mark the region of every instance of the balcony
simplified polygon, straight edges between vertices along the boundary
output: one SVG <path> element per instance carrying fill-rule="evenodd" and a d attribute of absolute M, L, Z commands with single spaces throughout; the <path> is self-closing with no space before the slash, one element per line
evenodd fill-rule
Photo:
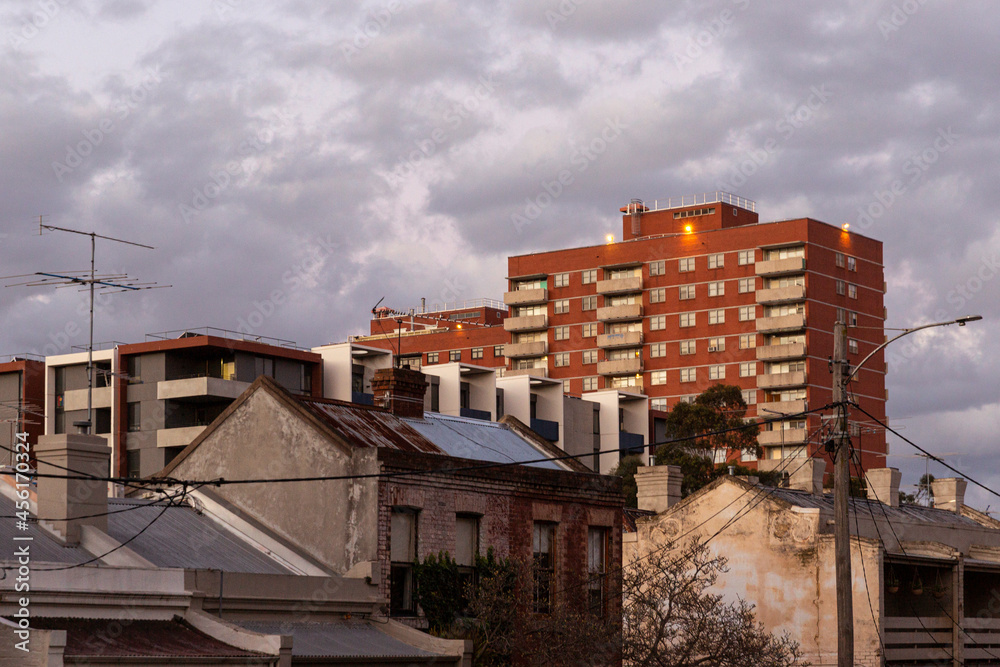
<path fill-rule="evenodd" d="M 531 430 L 544 439 L 554 442 L 559 441 L 559 423 L 556 421 L 532 418 L 530 418 L 530 426 Z"/>
<path fill-rule="evenodd" d="M 794 372 L 765 374 L 757 376 L 757 387 L 760 389 L 771 389 L 797 387 L 806 385 L 806 373 L 803 371 L 792 371 Z"/>
<path fill-rule="evenodd" d="M 512 306 L 531 305 L 544 303 L 548 301 L 547 289 L 543 288 L 537 288 L 533 289 L 517 290 L 505 292 L 503 302 L 508 306 Z"/>
<path fill-rule="evenodd" d="M 641 358 L 635 358 L 601 361 L 597 363 L 597 371 L 599 375 L 628 375 L 640 373 L 643 367 Z"/>
<path fill-rule="evenodd" d="M 156 443 L 157 447 L 182 447 L 188 445 L 203 432 L 206 426 L 193 426 L 189 427 L 185 427 L 162 429 L 156 430 Z"/>
<path fill-rule="evenodd" d="M 82 389 L 66 390 L 63 395 L 63 402 L 62 409 L 66 411 L 78 411 L 87 409 L 88 389 Z M 92 406 L 94 409 L 105 408 L 110 408 L 112 403 L 112 387 L 95 387 L 93 389 L 93 401 Z"/>
<path fill-rule="evenodd" d="M 760 346 L 756 348 L 757 356 L 757 360 L 770 361 L 799 358 L 806 356 L 806 347 L 805 343 L 789 343 L 791 344 Z"/>
<path fill-rule="evenodd" d="M 459 411 L 460 416 L 464 418 L 469 418 L 487 421 L 491 421 L 491 412 L 482 410 L 462 407 Z"/>
<path fill-rule="evenodd" d="M 504 377 L 508 377 L 526 375 L 545 378 L 548 377 L 548 367 L 536 367 L 535 368 L 519 369 L 506 369 L 503 374 Z"/>
<path fill-rule="evenodd" d="M 250 383 L 211 377 L 195 377 L 191 378 L 161 381 L 157 383 L 157 400 L 169 400 L 203 398 L 211 398 L 234 399 L 238 397 L 249 387 Z"/>
<path fill-rule="evenodd" d="M 351 402 L 357 404 L 361 405 L 374 406 L 374 395 L 370 393 L 356 392 L 352 390 L 351 398 Z"/>
<path fill-rule="evenodd" d="M 504 329 L 508 332 L 521 332 L 528 331 L 543 330 L 548 328 L 547 314 L 534 315 L 511 317 L 504 318 Z"/>
<path fill-rule="evenodd" d="M 791 258 L 765 261 L 755 263 L 755 273 L 759 276 L 774 276 L 787 274 L 802 273 L 805 271 L 805 257 L 795 257 Z"/>
<path fill-rule="evenodd" d="M 639 276 L 611 279 L 598 281 L 596 285 L 597 294 L 608 295 L 642 292 L 643 284 L 643 279 Z"/>
<path fill-rule="evenodd" d="M 627 347 L 636 347 L 642 345 L 643 341 L 643 333 L 638 332 L 629 332 L 602 334 L 597 337 L 597 344 L 599 348 L 611 349 Z"/>
<path fill-rule="evenodd" d="M 799 330 L 805 328 L 805 314 L 790 314 L 792 315 L 758 318 L 756 321 L 756 331 L 762 333 L 773 333 Z"/>
<path fill-rule="evenodd" d="M 800 301 L 805 300 L 805 289 L 804 285 L 792 285 L 794 286 L 766 289 L 756 291 L 756 303 L 761 304 L 776 304 Z"/>
<path fill-rule="evenodd" d="M 763 447 L 768 446 L 779 446 L 800 445 L 806 443 L 808 438 L 808 433 L 806 429 L 783 429 L 785 430 L 761 431 L 758 436 L 758 444 Z"/>
<path fill-rule="evenodd" d="M 516 343 L 506 344 L 504 347 L 504 355 L 508 358 L 515 358 L 536 357 L 545 356 L 547 353 L 547 341 L 534 341 L 536 342 Z"/>
<path fill-rule="evenodd" d="M 641 304 L 628 304 L 616 306 L 608 306 L 597 309 L 597 320 L 604 322 L 609 322 L 635 320 L 641 319 L 643 311 Z"/>
<path fill-rule="evenodd" d="M 645 444 L 643 435 L 630 433 L 623 431 L 619 433 L 619 447 L 621 456 L 633 454 L 643 454 Z"/>
<path fill-rule="evenodd" d="M 763 418 L 773 417 L 775 412 L 784 415 L 803 413 L 807 408 L 805 400 L 792 400 L 790 401 L 780 401 L 758 404 L 758 408 L 759 416 Z"/>

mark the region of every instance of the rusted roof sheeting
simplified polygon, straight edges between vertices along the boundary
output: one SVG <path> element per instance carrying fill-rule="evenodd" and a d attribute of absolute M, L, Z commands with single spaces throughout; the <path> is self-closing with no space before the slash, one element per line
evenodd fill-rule
<path fill-rule="evenodd" d="M 300 398 L 301 403 L 307 409 L 354 445 L 362 447 L 382 447 L 406 451 L 440 454 L 446 453 L 427 439 L 401 419 L 386 411 L 341 402 Z"/>

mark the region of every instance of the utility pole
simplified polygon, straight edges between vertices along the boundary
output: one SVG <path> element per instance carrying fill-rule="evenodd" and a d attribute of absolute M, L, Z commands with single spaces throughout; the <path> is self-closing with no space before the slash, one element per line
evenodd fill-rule
<path fill-rule="evenodd" d="M 853 601 L 848 504 L 850 477 L 850 455 L 848 443 L 846 392 L 847 365 L 846 356 L 847 348 L 846 325 L 838 321 L 834 327 L 833 376 L 833 401 L 839 411 L 836 430 L 833 436 L 835 441 L 834 458 L 834 497 L 835 563 L 837 603 L 838 667 L 854 667 L 854 644 Z"/>

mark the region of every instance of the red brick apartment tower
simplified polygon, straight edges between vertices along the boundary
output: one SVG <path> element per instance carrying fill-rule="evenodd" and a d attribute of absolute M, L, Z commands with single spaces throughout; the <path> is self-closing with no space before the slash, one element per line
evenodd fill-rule
<path fill-rule="evenodd" d="M 0 448 L 0 465 L 11 465 L 14 461 L 12 450 L 16 441 L 16 433 L 27 432 L 32 453 L 39 437 L 44 432 L 45 378 L 45 363 L 40 359 L 27 354 L 4 356 L 0 362 Z"/>
<path fill-rule="evenodd" d="M 607 387 L 646 392 L 652 409 L 667 409 L 718 382 L 741 386 L 753 413 L 761 417 L 788 415 L 829 404 L 832 394 L 829 360 L 833 351 L 833 327 L 838 318 L 848 324 L 849 358 L 855 364 L 884 340 L 882 243 L 809 218 L 759 223 L 755 202 L 720 192 L 647 205 L 637 200 L 624 208 L 622 242 L 509 257 L 509 290 L 504 296 L 510 311 L 503 324 L 511 339 L 505 348 L 509 373 L 531 373 L 563 380 L 572 395 Z M 767 467 L 777 466 L 782 459 L 822 454 L 821 415 L 815 414 L 774 423 L 759 437 Z M 881 419 L 885 417 L 885 365 L 881 353 L 865 364 L 850 391 L 864 408 Z M 853 441 L 864 468 L 885 466 L 885 433 L 854 413 Z"/>

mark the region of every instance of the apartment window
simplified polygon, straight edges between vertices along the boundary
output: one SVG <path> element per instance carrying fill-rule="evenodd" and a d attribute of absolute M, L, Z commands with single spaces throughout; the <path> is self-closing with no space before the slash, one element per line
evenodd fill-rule
<path fill-rule="evenodd" d="M 748 390 L 743 390 L 742 395 L 744 402 L 748 405 L 753 405 L 757 403 L 757 390 L 753 389 Z"/>
<path fill-rule="evenodd" d="M 697 398 L 697 394 L 690 394 L 688 395 L 683 395 L 678 398 L 678 403 L 685 403 L 690 404 L 695 402 Z"/>
<path fill-rule="evenodd" d="M 847 321 L 846 310 L 842 308 L 837 308 L 836 313 L 836 323 L 846 323 Z"/>
<path fill-rule="evenodd" d="M 500 344 L 502 345 L 495 345 L 494 348 L 494 357 L 500 357 L 504 356 L 504 345 Z"/>
<path fill-rule="evenodd" d="M 844 295 L 846 291 L 846 285 L 845 281 L 841 280 L 836 280 L 836 293 L 839 295 Z"/>
<path fill-rule="evenodd" d="M 597 282 L 597 269 L 590 269 L 581 271 L 581 280 L 582 284 L 591 284 Z"/>
<path fill-rule="evenodd" d="M 549 613 L 553 603 L 553 582 L 555 570 L 555 524 L 536 522 L 533 527 L 533 564 L 534 584 L 533 609 L 535 613 Z"/>
<path fill-rule="evenodd" d="M 559 326 L 554 328 L 554 340 L 558 341 L 563 340 L 569 339 L 570 335 L 570 326 Z"/>
<path fill-rule="evenodd" d="M 136 355 L 134 356 L 129 356 L 126 365 L 129 384 L 141 382 L 141 356 Z"/>
<path fill-rule="evenodd" d="M 765 250 L 764 255 L 764 260 L 769 261 L 793 258 L 804 257 L 805 253 L 805 249 L 804 246 L 796 246 L 794 247 L 787 247 Z"/>
<path fill-rule="evenodd" d="M 533 279 L 512 281 L 512 289 L 516 291 L 539 289 L 543 289 L 547 287 L 547 281 L 538 277 L 537 279 Z"/>
<path fill-rule="evenodd" d="M 745 321 L 754 320 L 756 316 L 756 307 L 752 305 L 748 306 L 741 306 L 739 309 L 739 321 Z"/>
<path fill-rule="evenodd" d="M 650 357 L 653 358 L 663 357 L 666 356 L 666 343 L 654 343 L 649 346 L 650 353 Z"/>
<path fill-rule="evenodd" d="M 724 254 L 719 253 L 717 254 L 712 254 L 708 256 L 708 268 L 711 269 L 724 268 Z"/>
<path fill-rule="evenodd" d="M 848 284 L 848 297 L 852 299 L 857 299 L 857 286 L 853 284 Z"/>
<path fill-rule="evenodd" d="M 773 306 L 769 306 L 765 308 L 765 317 L 781 317 L 789 315 L 799 315 L 804 314 L 804 304 L 797 304 Z"/>
<path fill-rule="evenodd" d="M 835 262 L 837 267 L 843 268 L 845 265 L 845 255 L 839 252 L 835 254 Z"/>
<path fill-rule="evenodd" d="M 417 537 L 417 514 L 409 508 L 393 508 L 390 523 L 390 612 L 394 615 L 414 615 L 416 611 L 413 599 L 413 563 L 416 557 Z"/>
<path fill-rule="evenodd" d="M 849 326 L 858 326 L 858 314 L 855 312 L 849 312 Z"/>
<path fill-rule="evenodd" d="M 766 284 L 769 289 L 790 287 L 795 286 L 804 286 L 805 282 L 805 275 L 798 275 L 796 276 L 786 276 L 768 279 Z"/>
<path fill-rule="evenodd" d="M 679 346 L 681 355 L 691 355 L 696 353 L 696 340 L 681 340 Z"/>
<path fill-rule="evenodd" d="M 695 382 L 697 373 L 696 374 L 697 369 L 692 367 L 693 368 L 681 368 L 679 372 L 680 380 L 681 383 L 690 382 Z"/>
<path fill-rule="evenodd" d="M 717 309 L 708 311 L 708 321 L 710 325 L 719 324 L 725 323 L 725 309 Z"/>
<path fill-rule="evenodd" d="M 691 257 L 687 258 L 680 258 L 678 261 L 678 272 L 689 272 L 695 270 L 695 258 Z"/>
<path fill-rule="evenodd" d="M 852 271 L 856 271 L 856 259 L 853 257 L 847 257 L 847 266 L 848 270 Z"/>
<path fill-rule="evenodd" d="M 796 372 L 804 372 L 806 369 L 806 361 L 794 361 L 792 362 L 780 362 L 770 363 L 766 365 L 766 370 L 767 374 L 782 374 Z"/>
<path fill-rule="evenodd" d="M 136 432 L 141 430 L 141 402 L 131 402 L 127 404 L 127 427 L 129 432 Z"/>
<path fill-rule="evenodd" d="M 554 367 L 562 367 L 569 366 L 570 362 L 570 354 L 567 352 L 565 352 L 554 354 Z"/>
<path fill-rule="evenodd" d="M 449 362 L 457 362 L 461 361 L 461 350 L 453 350 L 449 352 Z"/>
<path fill-rule="evenodd" d="M 605 279 L 612 280 L 617 280 L 642 276 L 642 271 L 641 267 L 629 267 L 631 268 L 609 269 L 605 269 Z"/>
<path fill-rule="evenodd" d="M 432 352 L 427 354 L 427 364 L 437 364 L 439 360 L 439 352 Z"/>
<path fill-rule="evenodd" d="M 641 295 L 630 294 L 626 295 L 618 295 L 605 297 L 605 306 L 619 306 L 626 305 L 641 304 Z"/>
<path fill-rule="evenodd" d="M 649 295 L 650 303 L 661 303 L 665 301 L 665 288 L 658 288 L 650 290 Z"/>
<path fill-rule="evenodd" d="M 637 377 L 633 375 L 626 376 L 622 376 L 609 378 L 606 386 L 609 388 L 618 389 L 622 389 L 638 387 L 642 387 L 641 377 Z"/>
<path fill-rule="evenodd" d="M 598 388 L 598 377 L 594 376 L 589 377 L 583 377 L 583 391 L 587 392 L 590 391 L 596 391 Z"/>
<path fill-rule="evenodd" d="M 692 327 L 696 326 L 696 313 L 679 313 L 679 327 Z"/>
<path fill-rule="evenodd" d="M 751 377 L 757 375 L 757 362 L 741 362 L 740 365 L 740 377 Z"/>
<path fill-rule="evenodd" d="M 483 359 L 484 353 L 484 347 L 473 347 L 471 353 L 471 358 L 475 360 L 479 359 Z"/>
<path fill-rule="evenodd" d="M 720 352 L 725 351 L 725 338 L 721 337 L 717 337 L 715 338 L 710 338 L 708 342 L 708 352 Z"/>
<path fill-rule="evenodd" d="M 858 341 L 851 338 L 848 342 L 848 348 L 850 353 L 854 354 L 858 354 L 859 347 L 858 345 Z"/>
<path fill-rule="evenodd" d="M 419 354 L 414 356 L 400 357 L 400 363 L 401 367 L 407 368 L 418 371 L 421 370 L 421 362 L 422 358 Z"/>
<path fill-rule="evenodd" d="M 553 282 L 555 288 L 567 287 L 569 284 L 569 273 L 558 273 L 553 276 Z"/>
<path fill-rule="evenodd" d="M 606 360 L 626 360 L 636 358 L 641 358 L 641 348 L 633 348 L 635 349 L 630 349 L 608 350 L 606 354 Z"/>
<path fill-rule="evenodd" d="M 581 300 L 582 306 L 582 310 L 586 311 L 593 310 L 597 309 L 597 295 L 583 296 Z"/>
<path fill-rule="evenodd" d="M 738 265 L 747 265 L 755 263 L 755 250 L 742 250 L 738 252 Z"/>
<path fill-rule="evenodd" d="M 140 450 L 128 450 L 126 453 L 126 467 L 127 469 L 126 476 L 130 478 L 137 478 L 141 476 L 140 461 Z"/>
<path fill-rule="evenodd" d="M 608 530 L 604 528 L 590 527 L 588 531 L 587 550 L 588 578 L 588 606 L 591 613 L 600 616 L 604 616 L 605 598 L 605 585 L 607 566 L 607 552 Z"/>
<path fill-rule="evenodd" d="M 597 336 L 597 323 L 586 323 L 582 325 L 582 335 L 584 338 L 595 337 Z"/>
<path fill-rule="evenodd" d="M 666 315 L 657 315 L 649 318 L 649 322 L 650 330 L 664 330 L 666 327 Z"/>
<path fill-rule="evenodd" d="M 520 306 L 516 306 L 511 309 L 510 315 L 513 317 L 522 317 L 542 315 L 547 314 L 547 309 L 545 305 L 541 304 L 534 304 L 536 305 Z"/>
<path fill-rule="evenodd" d="M 568 299 L 563 299 L 554 301 L 554 314 L 564 314 L 569 312 L 570 308 L 570 303 Z"/>
<path fill-rule="evenodd" d="M 665 261 L 661 260 L 659 261 L 651 262 L 649 266 L 649 276 L 665 275 Z"/>
<path fill-rule="evenodd" d="M 571 384 L 571 380 L 567 379 L 563 381 L 563 392 L 564 394 L 568 394 L 572 393 Z"/>
<path fill-rule="evenodd" d="M 725 283 L 721 281 L 708 283 L 708 296 L 713 297 L 724 296 L 725 292 Z"/>
<path fill-rule="evenodd" d="M 685 300 L 694 299 L 696 294 L 696 289 L 694 285 L 681 285 L 679 288 L 679 300 Z"/>
<path fill-rule="evenodd" d="M 650 401 L 650 409 L 655 410 L 667 411 L 667 398 L 651 398 Z"/>
<path fill-rule="evenodd" d="M 755 291 L 755 278 L 743 278 L 739 279 L 738 284 L 738 293 L 749 293 Z"/>
<path fill-rule="evenodd" d="M 720 380 L 725 379 L 725 365 L 713 365 L 709 367 L 709 378 L 712 380 Z"/>
<path fill-rule="evenodd" d="M 593 364 L 597 363 L 597 358 L 598 354 L 597 350 L 584 350 L 582 353 L 582 364 Z"/>
<path fill-rule="evenodd" d="M 667 370 L 652 371 L 650 375 L 650 380 L 652 385 L 663 385 L 667 383 Z"/>

